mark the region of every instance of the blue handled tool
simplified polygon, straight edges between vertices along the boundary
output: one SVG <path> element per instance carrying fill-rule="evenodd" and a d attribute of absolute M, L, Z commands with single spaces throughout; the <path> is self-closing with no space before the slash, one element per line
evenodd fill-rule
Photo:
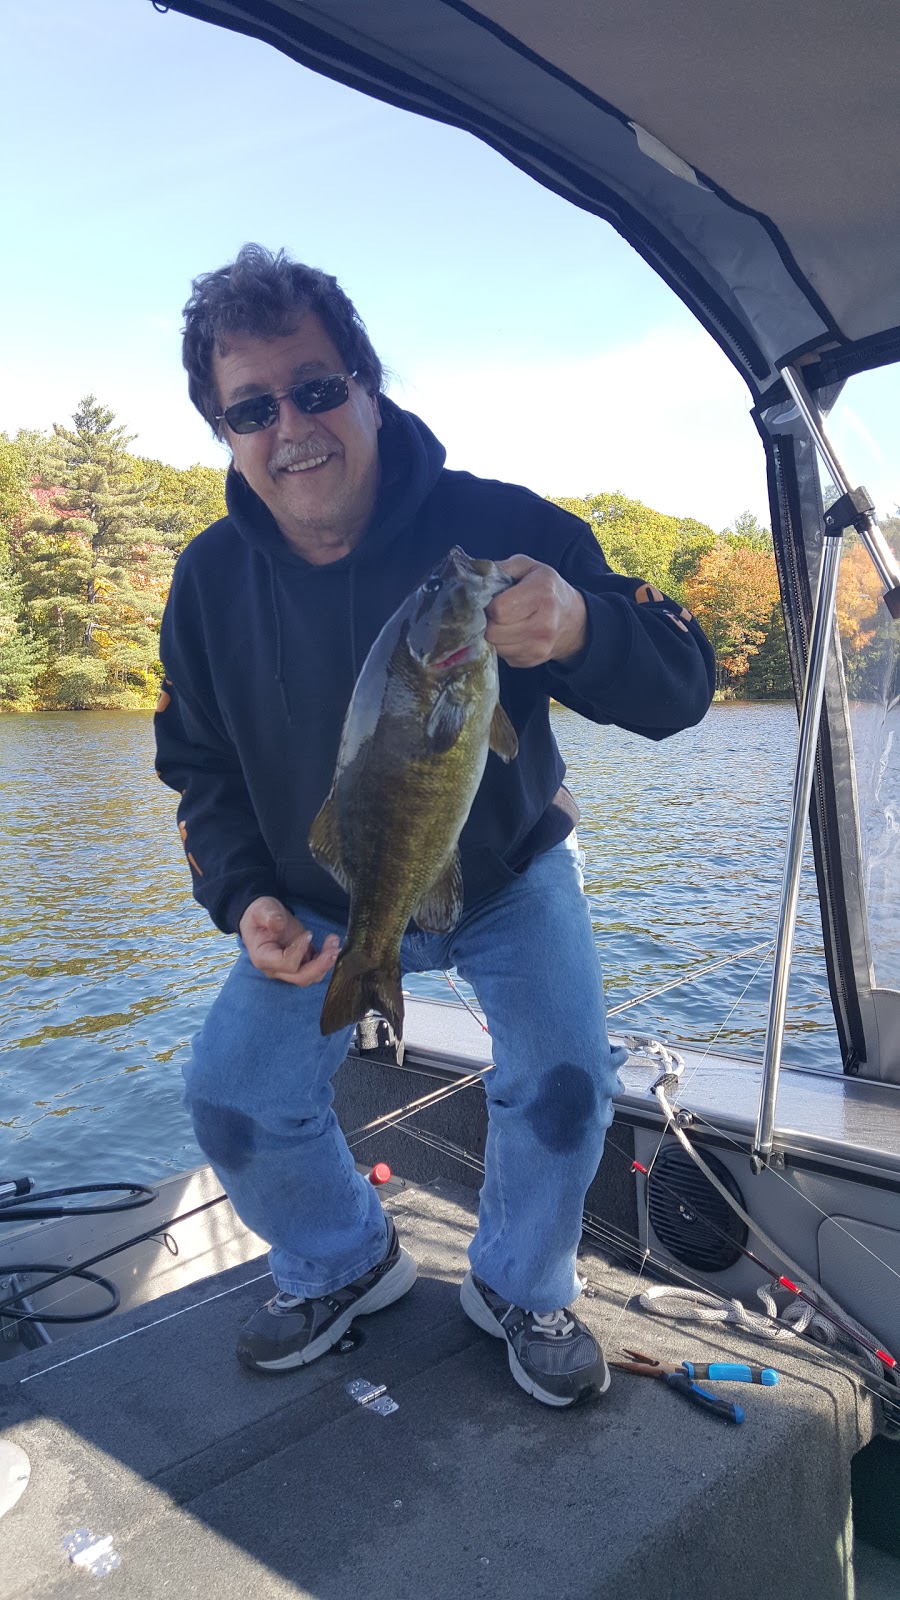
<path fill-rule="evenodd" d="M 714 1381 L 755 1382 L 770 1386 L 778 1381 L 778 1375 L 775 1369 L 758 1367 L 743 1363 L 716 1363 L 703 1365 L 686 1362 L 679 1364 L 663 1362 L 640 1352 L 626 1349 L 623 1353 L 630 1358 L 627 1362 L 611 1362 L 613 1367 L 639 1375 L 663 1379 L 693 1403 L 735 1424 L 740 1424 L 746 1419 L 743 1409 L 732 1402 L 722 1400 L 700 1387 L 694 1380 L 699 1376 Z"/>
<path fill-rule="evenodd" d="M 692 1378 L 703 1378 L 713 1382 L 722 1381 L 750 1382 L 770 1386 L 777 1384 L 779 1375 L 775 1369 L 742 1363 L 716 1363 L 700 1365 L 686 1361 L 681 1364 L 681 1368 Z M 679 1370 L 676 1368 L 670 1368 L 662 1364 L 666 1370 Z"/>

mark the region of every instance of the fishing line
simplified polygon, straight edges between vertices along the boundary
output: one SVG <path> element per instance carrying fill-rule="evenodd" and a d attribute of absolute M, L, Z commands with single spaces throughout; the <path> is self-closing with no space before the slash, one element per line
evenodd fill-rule
<path fill-rule="evenodd" d="M 646 1170 L 645 1201 L 646 1205 L 645 1226 L 649 1237 L 649 1178 L 659 1154 L 666 1132 L 670 1129 L 708 1180 L 752 1231 L 801 1278 L 807 1277 L 805 1270 L 799 1267 L 783 1247 L 769 1237 L 744 1209 L 740 1206 L 716 1178 L 693 1147 L 680 1126 L 676 1110 L 668 1104 L 661 1078 L 653 1088 L 653 1092 L 666 1117 L 666 1123 L 649 1166 Z M 842 1306 L 830 1296 L 821 1283 L 813 1279 L 818 1293 L 827 1305 L 834 1309 L 830 1312 L 795 1285 L 773 1273 L 773 1278 L 786 1286 L 817 1313 L 871 1352 L 877 1359 L 890 1368 L 896 1366 L 895 1359 L 872 1341 L 867 1329 L 862 1329 L 858 1324 L 852 1329 L 847 1324 L 852 1320 Z M 683 1094 L 687 1084 L 702 1064 L 719 1034 L 738 1005 L 764 963 L 764 957 L 714 1036 L 685 1083 L 679 1085 L 679 1097 Z M 860 1246 L 889 1271 L 894 1272 L 891 1267 L 866 1246 Z M 707 1119 L 701 1119 L 716 1134 L 721 1131 Z M 862 1245 L 849 1230 L 844 1231 L 856 1245 Z M 786 1178 L 782 1178 L 794 1193 L 798 1193 Z M 810 1202 L 829 1221 L 828 1214 Z M 758 1259 L 744 1249 L 752 1261 Z M 660 1053 L 665 1052 L 665 1047 L 660 1045 Z M 681 1057 L 674 1056 L 681 1065 Z M 847 1318 L 847 1323 L 840 1319 Z"/>
<path fill-rule="evenodd" d="M 777 1270 L 746 1247 L 739 1244 L 709 1217 L 700 1213 L 703 1226 L 724 1241 L 735 1246 L 742 1254 L 763 1272 L 772 1284 L 786 1288 L 794 1298 L 802 1301 L 824 1321 L 835 1327 L 854 1343 L 863 1346 L 888 1370 L 892 1370 L 893 1359 L 866 1336 L 868 1330 L 841 1321 L 797 1286 L 784 1279 Z M 696 1204 L 658 1176 L 654 1179 L 656 1186 L 679 1203 L 696 1212 Z M 754 1309 L 754 1315 L 773 1321 L 779 1329 L 799 1336 L 798 1331 L 778 1318 Z M 775 1254 L 783 1255 L 780 1246 L 763 1235 L 766 1243 L 773 1247 Z M 703 1292 L 722 1298 L 701 1281 L 700 1286 Z M 626 1159 L 628 1154 L 610 1142 L 610 1146 Z M 696 1281 L 691 1286 L 698 1287 Z M 788 1256 L 786 1260 L 792 1265 Z"/>
<path fill-rule="evenodd" d="M 231 1286 L 203 1299 L 190 1304 L 95 1346 L 26 1375 L 18 1381 L 23 1384 L 59 1368 L 94 1354 L 113 1345 L 140 1334 L 186 1313 L 195 1311 L 230 1294 L 243 1290 L 272 1275 L 267 1271 L 240 1284 Z"/>
<path fill-rule="evenodd" d="M 638 998 L 621 1003 L 607 1012 L 607 1016 L 617 1014 L 671 989 L 718 969 L 734 960 L 746 959 L 763 949 L 764 955 L 706 1047 L 690 1074 L 691 1078 L 696 1073 L 765 964 L 774 946 L 774 940 L 761 941 L 744 951 L 720 958 L 663 985 Z M 624 1302 L 613 1331 L 622 1319 L 646 1268 L 648 1255 L 645 1247 L 640 1266 Z M 477 1016 L 452 981 L 448 972 L 444 972 L 448 983 L 485 1032 L 489 1031 Z M 648 1181 L 659 1154 L 667 1129 L 665 1124 L 647 1170 Z M 646 1208 L 645 1231 L 649 1238 L 649 1180 L 645 1187 L 644 1200 Z M 400 1125 L 399 1117 L 394 1125 Z"/>
<path fill-rule="evenodd" d="M 481 1081 L 481 1073 L 472 1075 L 455 1085 L 450 1086 L 446 1089 L 425 1097 L 408 1107 L 401 1108 L 400 1112 L 390 1113 L 371 1124 L 366 1125 L 361 1129 L 354 1131 L 365 1136 L 361 1139 L 356 1139 L 355 1144 L 361 1143 L 381 1129 L 399 1125 L 402 1131 L 408 1132 L 414 1137 L 420 1137 L 420 1141 L 427 1144 L 436 1149 L 443 1149 L 445 1153 L 467 1165 L 474 1170 L 483 1172 L 483 1164 L 473 1165 L 472 1161 L 468 1159 L 468 1153 L 461 1151 L 461 1147 L 451 1148 L 449 1140 L 438 1144 L 436 1136 L 424 1137 L 413 1130 L 401 1126 L 420 1109 L 424 1109 L 425 1104 L 435 1104 L 462 1088 L 467 1087 L 476 1081 Z M 881 1359 L 881 1353 L 875 1345 L 871 1343 L 864 1337 L 860 1340 L 854 1330 L 850 1328 L 834 1314 L 830 1315 L 813 1299 L 795 1286 L 788 1285 L 799 1298 L 809 1305 L 814 1312 L 820 1315 L 847 1335 L 856 1338 L 878 1358 Z M 767 959 L 767 954 L 758 964 L 741 993 L 737 998 L 713 1037 L 706 1046 L 698 1062 L 692 1069 L 688 1079 L 681 1087 L 682 1092 L 706 1058 L 734 1011 L 739 1005 Z M 615 1326 L 617 1326 L 643 1275 L 649 1259 L 653 1258 L 645 1246 L 642 1256 L 641 1264 L 630 1288 Z M 765 1234 L 759 1233 L 765 1242 L 778 1255 L 782 1257 L 795 1272 L 799 1272 L 801 1276 L 805 1276 L 801 1269 L 797 1267 L 782 1246 L 771 1240 Z M 648 1180 L 653 1170 L 670 1124 L 668 1119 L 661 1134 L 648 1168 L 644 1169 Z M 848 1229 L 840 1229 L 856 1244 L 860 1244 L 865 1251 L 888 1270 L 893 1273 L 893 1269 L 868 1247 L 861 1244 Z M 773 1280 L 777 1280 L 779 1275 L 765 1263 L 761 1261 L 750 1252 L 744 1249 L 745 1256 L 759 1266 L 761 1270 L 770 1274 Z M 761 948 L 765 948 L 767 952 L 772 949 L 772 941 L 755 945 L 749 950 L 729 959 L 740 959 L 754 953 Z M 644 1199 L 646 1208 L 644 1217 L 646 1234 L 649 1236 L 650 1221 L 649 1216 L 649 1180 L 645 1187 Z M 685 1147 L 690 1149 L 688 1141 L 684 1137 L 678 1127 L 673 1113 L 671 1120 L 672 1131 L 683 1140 Z M 714 1132 L 719 1132 L 715 1125 L 706 1119 L 699 1119 Z M 810 1201 L 813 1206 L 826 1220 L 830 1220 L 827 1213 Z M 820 1285 L 817 1286 L 826 1300 L 831 1299 Z M 728 1139 L 736 1148 L 741 1149 L 734 1140 Z M 761 1232 L 750 1220 L 754 1232 Z M 722 965 L 722 961 L 711 964 L 715 967 Z M 447 975 L 451 988 L 455 988 L 447 973 Z M 633 1242 L 640 1248 L 640 1240 Z M 843 1313 L 843 1306 L 835 1308 Z M 698 1164 L 703 1166 L 702 1161 L 697 1157 Z M 463 996 L 458 997 L 467 1005 Z M 683 1203 L 683 1197 L 675 1196 Z M 734 1210 L 733 1201 L 729 1200 Z M 789 1181 L 782 1178 L 783 1183 Z M 793 1186 L 789 1185 L 794 1193 Z M 894 1275 L 900 1277 L 900 1273 Z M 780 1173 L 775 1175 L 781 1177 Z"/>
<path fill-rule="evenodd" d="M 686 1088 L 706 1060 L 717 1040 L 767 962 L 768 955 L 774 948 L 774 941 L 770 941 L 763 956 L 740 993 L 732 1005 L 729 1011 L 704 1048 L 698 1060 L 690 1070 L 681 1088 Z"/>
<path fill-rule="evenodd" d="M 409 1065 L 392 1060 L 388 1061 L 382 1061 L 374 1059 L 373 1065 L 382 1065 L 390 1070 L 426 1078 L 432 1081 L 443 1083 L 448 1081 L 446 1073 L 433 1070 L 429 1071 L 426 1066 L 418 1065 Z M 369 1061 L 373 1059 L 366 1052 L 351 1048 L 350 1054 L 360 1061 Z"/>
<path fill-rule="evenodd" d="M 588 1211 L 583 1211 L 584 1231 L 601 1242 L 614 1247 L 618 1252 L 639 1253 L 664 1275 L 679 1277 L 690 1287 L 707 1290 L 708 1286 L 703 1280 L 693 1277 L 682 1267 L 671 1264 L 662 1257 L 657 1257 L 649 1247 L 642 1246 L 639 1238 Z M 472 1153 L 448 1140 L 443 1135 L 409 1125 L 402 1125 L 399 1130 L 411 1138 L 447 1155 L 482 1176 L 485 1170 L 484 1162 Z M 608 1138 L 606 1144 L 631 1165 L 631 1155 Z M 686 1203 L 683 1196 L 658 1180 L 656 1181 L 682 1203 Z"/>
<path fill-rule="evenodd" d="M 638 1284 L 649 1265 L 659 1275 L 679 1281 L 693 1291 L 705 1294 L 727 1306 L 727 1299 L 710 1290 L 709 1285 L 683 1268 L 658 1256 L 649 1246 L 642 1246 L 640 1239 L 584 1210 L 582 1219 L 584 1234 L 607 1248 L 620 1252 L 641 1250 L 641 1265 L 606 1336 L 611 1341 L 630 1306 Z M 893 1386 L 883 1376 L 884 1363 L 873 1367 L 865 1365 L 850 1352 L 831 1347 L 834 1355 L 829 1368 L 835 1371 L 835 1361 L 851 1368 L 866 1392 L 892 1405 L 896 1405 Z M 405 1125 L 400 1130 L 425 1145 L 451 1157 L 480 1175 L 484 1174 L 484 1162 L 439 1135 Z M 807 1353 L 812 1351 L 828 1365 L 820 1344 L 776 1315 L 764 1310 L 753 1310 L 754 1317 L 771 1325 L 773 1337 L 789 1338 Z M 832 1317 L 800 1291 L 795 1291 L 795 1297 L 805 1300 L 822 1320 L 838 1327 L 852 1342 L 870 1350 L 872 1356 L 880 1361 L 880 1351 L 853 1328 Z M 744 1246 L 741 1252 L 774 1283 L 779 1275 Z M 657 1177 L 657 1185 L 681 1204 L 690 1203 L 676 1189 Z M 608 1139 L 607 1146 L 632 1165 L 630 1154 Z M 703 1217 L 704 1224 L 725 1240 L 730 1237 L 711 1220 Z M 873 1387 L 873 1370 L 880 1374 L 884 1388 Z M 750 1336 L 763 1337 L 752 1328 L 743 1328 Z M 677 1313 L 665 1313 L 678 1321 Z"/>
<path fill-rule="evenodd" d="M 352 1149 L 363 1143 L 380 1131 L 386 1131 L 395 1126 L 412 1137 L 460 1162 L 483 1176 L 484 1164 L 465 1149 L 429 1131 L 414 1129 L 406 1125 L 417 1113 L 440 1103 L 454 1094 L 483 1081 L 483 1070 L 443 1086 L 439 1089 L 380 1117 L 352 1131 L 348 1136 L 348 1146 L 353 1139 Z M 640 1240 L 623 1231 L 601 1223 L 600 1220 L 585 1212 L 586 1233 L 621 1251 L 641 1251 L 641 1264 L 628 1293 L 612 1331 L 617 1328 L 648 1266 L 682 1281 L 690 1287 L 696 1287 L 698 1280 L 692 1279 L 689 1274 L 664 1262 L 647 1246 L 642 1246 Z M 64 1269 L 42 1283 L 24 1290 L 0 1303 L 0 1312 L 29 1295 L 35 1294 L 70 1276 L 73 1270 L 82 1271 L 139 1242 L 160 1238 L 167 1228 L 219 1203 L 227 1197 L 222 1195 L 141 1235 L 135 1236 L 81 1264 L 78 1269 Z M 686 1082 L 680 1086 L 680 1093 L 685 1089 L 706 1058 L 727 1023 L 765 963 L 766 956 L 764 956 L 714 1035 L 705 1048 L 698 1062 L 693 1066 Z M 744 959 L 764 946 L 759 944 L 747 951 L 738 953 L 734 956 L 723 958 L 694 973 L 661 987 L 667 989 L 717 968 L 731 960 Z M 849 1238 L 896 1277 L 900 1276 L 872 1250 L 839 1224 L 835 1224 Z M 716 1133 L 741 1152 L 741 1147 L 738 1142 L 707 1119 L 695 1113 L 690 1113 L 712 1131 Z M 464 1006 L 475 1018 L 484 1032 L 488 1031 L 481 1020 L 468 1004 L 464 996 L 457 990 L 448 973 L 445 973 L 448 983 Z M 668 1120 L 663 1129 L 650 1165 L 645 1171 L 648 1179 L 656 1162 L 670 1124 Z M 649 1237 L 649 1181 L 645 1186 L 645 1226 Z M 607 1140 L 607 1146 L 632 1164 L 630 1156 L 611 1140 Z M 801 1195 L 824 1219 L 832 1220 L 825 1211 L 807 1196 Z M 768 1266 L 748 1251 L 744 1250 L 745 1255 L 765 1272 L 770 1272 Z M 657 1178 L 656 1183 L 682 1203 L 687 1203 L 670 1187 Z M 845 1332 L 856 1338 L 855 1332 L 833 1318 L 828 1318 L 827 1311 L 824 1316 Z M 136 1194 L 140 1186 L 131 1186 L 96 1185 L 94 1189 L 118 1187 L 127 1188 L 131 1194 Z M 773 1241 L 768 1241 L 775 1251 L 793 1266 L 789 1256 Z M 63 1302 L 77 1292 L 77 1287 L 51 1303 L 55 1305 Z M 821 1316 L 823 1309 L 798 1291 L 801 1298 L 806 1299 Z M 715 1232 L 723 1232 L 706 1217 L 704 1222 Z M 625 1003 L 615 1010 L 625 1010 L 629 1005 L 638 1004 L 640 1000 Z M 675 1113 L 673 1112 L 672 1132 L 679 1136 L 680 1130 L 674 1122 Z M 47 1193 L 29 1198 L 44 1200 L 51 1198 L 51 1194 Z M 136 1198 L 129 1202 L 133 1205 L 148 1202 Z M 770 1318 L 777 1328 L 783 1327 L 776 1318 Z M 775 1176 L 788 1183 L 780 1173 L 775 1172 Z M 419 1070 L 411 1067 L 401 1069 L 414 1072 Z M 771 940 L 766 947 L 768 953 L 772 946 Z M 39 1314 L 34 1314 L 34 1320 L 39 1320 Z M 704 1284 L 701 1293 L 709 1288 Z M 28 1316 L 20 1312 L 12 1315 Z M 754 1225 L 753 1232 L 760 1231 Z M 118 1209 L 118 1207 L 102 1208 L 103 1209 Z M 684 1138 L 685 1146 L 690 1143 Z M 647 1041 L 641 1041 L 646 1048 Z M 796 1193 L 792 1185 L 787 1185 Z M 767 1315 L 761 1312 L 757 1316 Z M 90 1210 L 101 1208 L 86 1208 Z M 644 996 L 639 999 L 652 997 Z M 698 1157 L 698 1164 L 702 1165 Z"/>
<path fill-rule="evenodd" d="M 484 1177 L 484 1164 L 477 1157 L 437 1135 L 432 1134 L 429 1130 L 417 1129 L 407 1125 L 402 1125 L 399 1130 L 421 1143 L 451 1157 L 480 1176 Z"/>
<path fill-rule="evenodd" d="M 586 1211 L 583 1217 L 585 1233 L 589 1238 L 617 1251 L 642 1251 L 642 1267 L 635 1283 L 649 1265 L 660 1276 L 680 1281 L 690 1288 L 709 1293 L 708 1286 L 682 1267 L 660 1257 L 649 1247 L 642 1247 L 639 1239 Z M 861 1367 L 847 1352 L 835 1351 L 830 1362 L 820 1346 L 790 1330 L 808 1356 L 836 1371 L 836 1362 L 851 1367 L 860 1379 L 863 1391 L 882 1401 L 886 1401 L 885 1390 L 871 1386 L 871 1369 Z M 410 1126 L 398 1122 L 399 1130 L 460 1162 L 480 1175 L 484 1173 L 484 1163 L 470 1152 L 437 1134 Z M 159 1238 L 165 1229 L 223 1202 L 227 1197 L 223 1194 L 171 1219 L 157 1229 L 127 1240 L 83 1264 L 85 1268 L 140 1242 Z M 449 1085 L 434 1098 L 432 1104 L 477 1081 L 480 1075 L 473 1075 L 465 1083 Z M 776 1332 L 784 1332 L 784 1324 L 761 1310 L 755 1315 L 771 1322 Z M 0 1304 L 0 1312 L 25 1294 L 36 1293 L 43 1285 L 37 1285 Z M 608 1138 L 607 1146 L 631 1165 L 630 1154 Z M 611 1331 L 615 1332 L 633 1295 L 632 1289 Z M 47 1288 L 72 1272 L 69 1268 L 46 1282 Z M 683 1202 L 683 1197 L 658 1178 L 657 1184 Z M 401 1108 L 405 1120 L 409 1113 L 405 1108 Z M 716 1232 L 715 1224 L 708 1222 L 709 1226 Z M 672 1320 L 679 1320 L 676 1315 L 670 1314 Z"/>

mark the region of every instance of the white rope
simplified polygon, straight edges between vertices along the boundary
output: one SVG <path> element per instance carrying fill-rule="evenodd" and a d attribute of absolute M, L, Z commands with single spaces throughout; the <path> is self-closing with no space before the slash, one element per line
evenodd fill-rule
<path fill-rule="evenodd" d="M 774 1280 L 756 1291 L 765 1309 L 764 1313 L 753 1311 L 736 1298 L 728 1299 L 710 1292 L 665 1285 L 651 1287 L 640 1295 L 640 1305 L 649 1312 L 681 1320 L 734 1325 L 756 1338 L 770 1342 L 807 1336 L 823 1346 L 835 1348 L 839 1343 L 837 1331 L 832 1324 L 807 1303 L 792 1299 L 780 1310 L 776 1297 L 779 1284 Z M 880 1365 L 868 1351 L 863 1351 L 873 1367 L 880 1370 Z"/>

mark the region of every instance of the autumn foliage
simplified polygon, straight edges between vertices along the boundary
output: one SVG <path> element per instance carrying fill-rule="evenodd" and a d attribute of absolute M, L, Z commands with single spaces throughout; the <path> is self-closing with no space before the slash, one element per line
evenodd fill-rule
<path fill-rule="evenodd" d="M 874 639 L 882 613 L 882 587 L 876 570 L 871 559 L 861 543 L 848 541 L 842 555 L 836 603 L 837 616 L 844 650 L 854 652 L 863 649 Z"/>
<path fill-rule="evenodd" d="M 701 556 L 696 570 L 685 585 L 687 605 L 695 614 L 714 647 L 717 661 L 718 687 L 747 675 L 752 657 L 758 654 L 772 626 L 779 599 L 779 587 L 774 556 L 766 551 L 720 540 L 713 548 Z"/>

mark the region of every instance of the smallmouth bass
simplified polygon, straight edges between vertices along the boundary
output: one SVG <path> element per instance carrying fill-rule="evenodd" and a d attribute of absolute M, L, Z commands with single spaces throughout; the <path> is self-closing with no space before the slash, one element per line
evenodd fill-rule
<path fill-rule="evenodd" d="M 490 748 L 507 763 L 518 753 L 517 735 L 500 703 L 497 652 L 485 639 L 487 604 L 513 582 L 494 562 L 472 559 L 455 546 L 440 565 L 388 620 L 366 658 L 347 710 L 332 788 L 310 829 L 309 842 L 314 859 L 329 871 L 351 897 L 347 939 L 332 974 L 320 1019 L 325 1035 L 358 1021 L 371 1009 L 388 1019 L 399 1039 L 404 1025 L 399 946 L 411 919 L 427 932 L 449 932 L 460 918 L 463 891 L 458 842 L 483 774 Z"/>

